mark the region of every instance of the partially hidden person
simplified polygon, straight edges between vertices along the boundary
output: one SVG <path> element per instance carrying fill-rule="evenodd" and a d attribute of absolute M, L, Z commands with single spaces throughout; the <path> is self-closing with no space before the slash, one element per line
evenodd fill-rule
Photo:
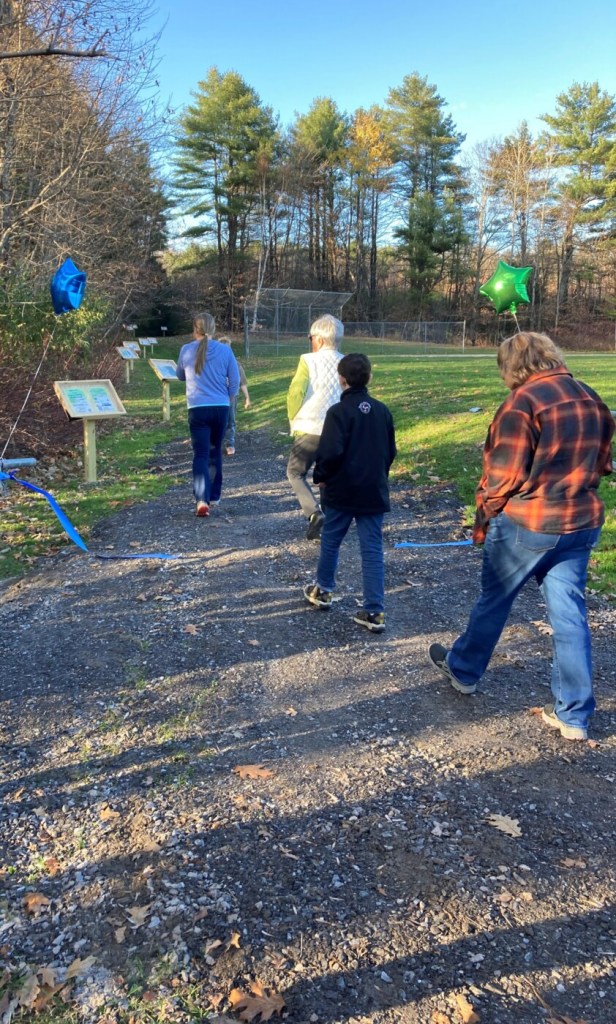
<path fill-rule="evenodd" d="M 208 516 L 211 507 L 219 504 L 222 490 L 222 446 L 228 418 L 231 399 L 238 394 L 240 378 L 237 362 L 230 346 L 214 339 L 215 321 L 211 314 L 204 312 L 195 316 L 193 324 L 193 340 L 181 348 L 178 359 L 177 378 L 185 381 L 189 426 L 193 450 L 193 490 L 196 503 L 196 514 L 200 517 Z"/>
<path fill-rule="evenodd" d="M 311 324 L 310 333 L 311 352 L 302 355 L 288 390 L 287 407 L 290 429 L 294 439 L 287 465 L 287 477 L 308 522 L 306 536 L 310 540 L 318 539 L 324 522 L 324 516 L 319 502 L 308 482 L 308 474 L 314 463 L 326 414 L 331 405 L 339 401 L 340 389 L 338 374 L 338 365 L 342 357 L 339 346 L 344 334 L 344 327 L 340 320 L 326 313 Z"/>
<path fill-rule="evenodd" d="M 224 440 L 225 454 L 233 457 L 236 453 L 236 426 L 238 401 L 239 395 L 236 395 L 230 398 L 229 411 L 229 415 Z M 241 363 L 237 361 L 240 379 L 239 391 L 241 392 L 244 398 L 244 410 L 250 409 L 251 404 L 246 375 Z M 232 346 L 232 340 L 225 336 L 221 336 L 218 340 L 222 343 Z"/>
<path fill-rule="evenodd" d="M 324 522 L 315 584 L 304 587 L 304 596 L 309 603 L 323 610 L 331 608 L 340 547 L 351 525 L 355 521 L 361 552 L 363 606 L 354 616 L 354 621 L 372 632 L 381 633 L 385 628 L 384 599 L 384 562 L 382 533 L 384 514 L 390 511 L 388 475 L 396 453 L 395 434 L 392 416 L 386 405 L 372 397 L 367 388 L 371 378 L 371 363 L 365 355 L 352 353 L 341 358 L 338 369 L 342 393 L 340 402 L 333 405 L 327 412 L 317 452 L 313 478 L 321 490 Z"/>
<path fill-rule="evenodd" d="M 512 392 L 496 412 L 484 446 L 482 476 L 477 489 L 473 543 L 484 545 L 480 595 L 471 612 L 467 628 L 449 650 L 437 642 L 429 647 L 429 659 L 459 693 L 474 694 L 500 637 L 515 598 L 531 576 L 540 586 L 553 632 L 552 701 L 543 708 L 541 720 L 568 740 L 586 740 L 589 722 L 595 708 L 592 680 L 591 641 L 586 615 L 585 586 L 590 553 L 599 540 L 605 509 L 597 492 L 601 477 L 612 472 L 611 441 L 615 424 L 609 409 L 594 390 L 571 375 L 558 348 L 547 335 L 522 331 L 500 344 L 497 361 L 502 378 Z"/>

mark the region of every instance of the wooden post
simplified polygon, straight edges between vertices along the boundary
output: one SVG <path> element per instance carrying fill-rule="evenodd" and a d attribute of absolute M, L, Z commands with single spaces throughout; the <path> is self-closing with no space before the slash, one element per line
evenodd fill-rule
<path fill-rule="evenodd" d="M 164 380 L 163 383 L 163 421 L 170 421 L 170 385 L 169 381 Z"/>
<path fill-rule="evenodd" d="M 97 479 L 96 440 L 96 422 L 94 419 L 84 418 L 84 478 L 87 483 L 95 483 Z"/>
<path fill-rule="evenodd" d="M 132 360 L 125 360 L 125 381 L 127 384 L 130 383 L 131 378 Z"/>

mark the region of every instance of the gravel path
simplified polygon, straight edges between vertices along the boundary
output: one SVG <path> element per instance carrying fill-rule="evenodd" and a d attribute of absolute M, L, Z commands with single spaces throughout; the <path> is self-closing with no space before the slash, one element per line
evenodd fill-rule
<path fill-rule="evenodd" d="M 304 604 L 300 587 L 313 580 L 318 547 L 303 538 L 304 526 L 285 479 L 285 456 L 267 437 L 241 434 L 238 455 L 226 463 L 223 501 L 207 521 L 195 519 L 189 493 L 190 446 L 178 440 L 157 455 L 159 465 L 180 467 L 187 481 L 156 501 L 123 510 L 99 526 L 90 547 L 103 552 L 169 551 L 183 556 L 175 561 L 103 561 L 67 549 L 29 577 L 0 589 L 0 889 L 0 1017 L 4 1024 L 23 1007 L 51 1006 L 57 988 L 87 1021 L 198 1020 L 209 1009 L 216 1020 L 258 1019 L 283 1005 L 292 1024 L 459 1024 L 535 1024 L 542 1021 L 606 1024 L 616 1021 L 616 926 L 614 919 L 616 728 L 613 610 L 596 596 L 590 599 L 599 707 L 590 744 L 565 744 L 529 710 L 548 701 L 549 645 L 539 593 L 532 586 L 520 601 L 477 696 L 457 695 L 426 661 L 429 641 L 449 643 L 463 626 L 479 583 L 480 554 L 471 548 L 393 549 L 395 541 L 460 539 L 461 508 L 446 485 L 396 490 L 386 532 L 387 632 L 373 637 L 351 621 L 361 590 L 356 537 L 344 542 L 337 603 L 329 614 Z M 265 988 L 252 1004 L 243 998 L 256 980 Z M 260 765 L 253 779 L 233 769 Z M 50 1019 L 65 1020 L 60 1003 Z"/>

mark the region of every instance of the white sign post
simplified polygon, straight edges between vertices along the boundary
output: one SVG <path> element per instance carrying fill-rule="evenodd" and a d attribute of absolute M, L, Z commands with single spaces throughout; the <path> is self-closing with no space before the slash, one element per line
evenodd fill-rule
<path fill-rule="evenodd" d="M 176 362 L 170 359 L 157 359 L 151 358 L 147 361 L 153 369 L 158 379 L 162 381 L 163 389 L 163 421 L 170 421 L 170 381 L 177 380 L 177 366 Z"/>
<path fill-rule="evenodd" d="M 97 479 L 96 440 L 96 420 L 122 415 L 126 415 L 126 411 L 110 379 L 97 380 L 55 381 L 54 388 L 57 396 L 69 419 L 82 419 L 84 427 L 84 478 L 87 483 L 95 483 Z"/>

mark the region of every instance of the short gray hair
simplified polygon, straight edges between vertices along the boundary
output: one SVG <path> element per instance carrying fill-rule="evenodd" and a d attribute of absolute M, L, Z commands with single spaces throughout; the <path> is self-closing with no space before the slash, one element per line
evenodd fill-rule
<path fill-rule="evenodd" d="M 310 336 L 320 337 L 323 341 L 325 347 L 336 349 L 344 335 L 344 326 L 340 320 L 330 314 L 325 314 L 312 323 L 310 330 Z"/>

